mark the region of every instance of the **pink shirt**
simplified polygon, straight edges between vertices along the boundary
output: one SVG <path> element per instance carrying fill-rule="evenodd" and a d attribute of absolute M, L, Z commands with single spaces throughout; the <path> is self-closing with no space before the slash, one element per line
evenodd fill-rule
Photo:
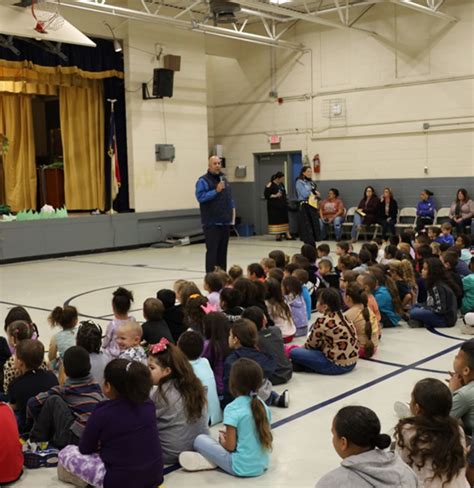
<path fill-rule="evenodd" d="M 335 198 L 337 199 L 331 201 L 327 199 L 323 200 L 320 205 L 320 211 L 323 218 L 332 218 L 336 216 L 340 211 L 345 209 L 343 201 L 339 198 Z"/>

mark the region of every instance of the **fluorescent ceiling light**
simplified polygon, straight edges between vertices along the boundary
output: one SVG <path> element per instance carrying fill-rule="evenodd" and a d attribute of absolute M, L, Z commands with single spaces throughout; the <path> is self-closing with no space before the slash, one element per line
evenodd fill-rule
<path fill-rule="evenodd" d="M 279 5 L 287 3 L 289 3 L 293 0 L 270 0 L 270 3 Z"/>

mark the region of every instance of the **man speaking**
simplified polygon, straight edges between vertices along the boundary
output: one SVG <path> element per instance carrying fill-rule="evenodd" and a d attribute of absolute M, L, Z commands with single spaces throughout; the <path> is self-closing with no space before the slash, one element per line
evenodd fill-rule
<path fill-rule="evenodd" d="M 216 265 L 225 270 L 227 269 L 227 250 L 230 231 L 230 227 L 233 223 L 234 210 L 235 206 L 232 197 L 230 187 L 221 170 L 221 159 L 217 156 L 211 156 L 209 160 L 207 173 L 199 178 L 196 184 L 196 197 L 200 205 L 201 220 L 205 237 L 206 249 L 206 273 L 214 271 Z"/>

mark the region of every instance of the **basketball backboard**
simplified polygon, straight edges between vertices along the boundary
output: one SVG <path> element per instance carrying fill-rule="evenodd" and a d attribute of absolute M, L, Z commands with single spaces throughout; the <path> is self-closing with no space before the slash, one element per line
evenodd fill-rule
<path fill-rule="evenodd" d="M 0 5 L 0 34 L 31 38 L 38 40 L 46 40 L 52 42 L 56 42 L 86 46 L 95 47 L 95 43 L 66 20 L 60 29 L 43 33 L 39 33 L 34 29 L 36 22 L 32 16 L 30 8 L 24 8 L 13 6 L 4 6 Z"/>

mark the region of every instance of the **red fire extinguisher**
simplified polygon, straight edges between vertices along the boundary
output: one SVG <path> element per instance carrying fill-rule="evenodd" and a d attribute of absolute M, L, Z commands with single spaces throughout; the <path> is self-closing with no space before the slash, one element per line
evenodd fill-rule
<path fill-rule="evenodd" d="M 319 174 L 321 171 L 321 163 L 320 159 L 319 154 L 316 154 L 313 158 L 313 168 L 314 172 Z"/>

